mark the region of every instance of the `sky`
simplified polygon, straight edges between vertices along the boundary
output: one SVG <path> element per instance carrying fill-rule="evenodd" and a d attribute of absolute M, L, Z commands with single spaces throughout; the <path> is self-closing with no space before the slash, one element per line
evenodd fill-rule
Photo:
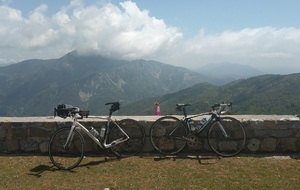
<path fill-rule="evenodd" d="M 14 63 L 29 59 L 48 59 L 61 57 L 70 51 L 77 50 L 80 55 L 96 54 L 113 58 L 130 60 L 139 59 L 154 60 L 173 65 L 189 68 L 199 68 L 207 64 L 215 64 L 227 62 L 250 66 L 268 73 L 281 74 L 300 72 L 300 1 L 296 0 L 196 0 L 133 0 L 129 1 L 123 0 L 0 0 L 0 64 Z"/>

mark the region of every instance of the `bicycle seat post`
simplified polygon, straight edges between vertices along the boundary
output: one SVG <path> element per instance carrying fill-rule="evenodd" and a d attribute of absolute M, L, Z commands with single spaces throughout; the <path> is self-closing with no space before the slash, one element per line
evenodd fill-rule
<path fill-rule="evenodd" d="M 184 105 L 183 108 L 183 113 L 186 118 L 187 116 L 186 110 Z"/>

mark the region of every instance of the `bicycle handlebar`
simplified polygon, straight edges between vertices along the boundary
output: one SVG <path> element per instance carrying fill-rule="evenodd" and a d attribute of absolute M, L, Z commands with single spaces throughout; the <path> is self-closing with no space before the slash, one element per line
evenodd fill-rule
<path fill-rule="evenodd" d="M 213 112 L 214 111 L 215 111 L 219 114 L 223 114 L 229 111 L 229 108 L 233 109 L 232 108 L 232 102 L 228 103 L 223 102 L 219 104 L 218 103 L 211 106 Z"/>
<path fill-rule="evenodd" d="M 89 111 L 81 111 L 79 107 L 75 107 L 71 105 L 63 104 L 61 104 L 54 108 L 54 117 L 58 116 L 57 115 L 63 118 L 71 117 L 74 118 L 81 118 L 85 117 L 87 118 L 89 114 Z M 119 102 L 108 102 L 104 104 L 107 105 L 111 105 L 110 109 L 109 110 L 109 117 L 111 116 L 113 112 L 118 111 L 120 108 L 121 101 L 117 101 Z"/>
<path fill-rule="evenodd" d="M 229 108 L 232 108 L 232 102 L 228 103 L 222 102 L 223 103 L 218 103 L 211 106 L 211 111 L 216 113 L 219 114 L 224 114 L 229 111 Z M 176 104 L 176 110 L 178 111 L 182 111 L 185 117 L 187 117 L 187 115 L 185 107 L 190 106 L 192 105 L 190 104 L 184 104 L 180 103 L 182 104 Z"/>

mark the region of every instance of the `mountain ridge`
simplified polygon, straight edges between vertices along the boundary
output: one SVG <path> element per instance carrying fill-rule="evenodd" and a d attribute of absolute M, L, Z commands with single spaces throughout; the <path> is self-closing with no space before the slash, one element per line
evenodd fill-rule
<path fill-rule="evenodd" d="M 234 101 L 234 113 L 243 114 L 298 114 L 300 102 L 298 101 L 300 74 L 280 75 L 262 75 L 236 80 L 221 86 L 208 83 L 208 78 L 196 72 L 151 60 L 140 59 L 131 61 L 112 59 L 99 56 L 82 56 L 73 51 L 60 58 L 45 60 L 32 59 L 0 68 L 0 116 L 44 116 L 53 114 L 53 107 L 61 103 L 71 104 L 90 111 L 94 115 L 107 114 L 107 108 L 104 104 L 111 101 L 124 101 L 119 114 L 130 115 L 152 115 L 153 104 L 157 101 L 161 104 L 162 114 L 177 114 L 174 109 L 176 103 L 190 103 L 194 105 L 189 108 L 191 114 L 207 111 L 211 104 L 224 101 Z M 217 71 L 211 75 L 217 75 Z"/>
<path fill-rule="evenodd" d="M 199 68 L 198 68 L 194 70 L 202 75 L 207 76 L 208 76 L 208 78 L 207 82 L 209 82 L 212 84 L 220 86 L 227 84 L 236 80 L 257 76 L 265 74 L 265 73 L 261 71 L 246 65 L 244 65 L 233 63 L 228 62 L 225 62 L 221 63 L 214 63 L 205 65 Z M 209 77 L 209 76 L 213 76 L 214 77 Z"/>
<path fill-rule="evenodd" d="M 106 112 L 104 103 L 108 101 L 122 100 L 126 102 L 131 102 L 154 96 L 159 96 L 167 93 L 171 93 L 195 84 L 204 80 L 201 75 L 181 67 L 176 67 L 155 61 L 137 60 L 131 61 L 110 59 L 99 56 L 81 56 L 72 52 L 58 59 L 42 60 L 28 60 L 12 65 L 0 68 L 0 106 L 5 109 L 0 110 L 0 115 L 6 116 L 9 115 L 14 116 L 47 115 L 52 114 L 52 110 L 55 105 L 61 103 L 67 103 L 75 105 L 84 109 L 89 109 L 93 112 L 101 114 Z"/>
<path fill-rule="evenodd" d="M 300 102 L 299 98 L 300 90 L 298 86 L 300 82 L 300 73 L 284 75 L 264 75 L 238 80 L 223 86 L 218 86 L 207 83 L 199 83 L 175 93 L 164 95 L 160 97 L 151 98 L 131 104 L 125 106 L 123 111 L 119 114 L 138 115 L 152 115 L 153 103 L 157 101 L 161 106 L 161 111 L 163 115 L 182 114 L 175 111 L 175 107 L 176 103 L 189 103 L 193 106 L 188 107 L 188 114 L 197 114 L 203 112 L 207 112 L 214 103 L 229 102 L 233 102 L 233 109 L 232 113 L 239 114 L 247 114 L 251 115 L 262 114 L 275 114 L 282 115 L 287 114 L 294 115 L 298 115 L 300 111 Z M 135 108 L 139 108 L 137 112 Z"/>

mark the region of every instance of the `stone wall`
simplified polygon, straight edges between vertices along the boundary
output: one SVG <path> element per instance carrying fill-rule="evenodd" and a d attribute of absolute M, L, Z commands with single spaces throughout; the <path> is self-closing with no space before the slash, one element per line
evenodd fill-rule
<path fill-rule="evenodd" d="M 285 153 L 300 152 L 300 122 L 299 117 L 287 115 L 232 115 L 237 119 L 245 126 L 247 139 L 244 153 Z M 0 154 L 7 154 L 30 153 L 47 153 L 47 147 L 51 134 L 57 129 L 63 126 L 72 124 L 70 118 L 64 119 L 57 117 L 4 117 L 0 117 Z M 160 117 L 154 116 L 132 116 L 128 117 L 124 116 L 113 117 L 118 120 L 126 118 L 131 118 L 137 120 L 144 126 L 146 133 L 146 142 L 142 152 L 147 153 L 155 152 L 149 140 L 149 131 L 150 127 L 155 120 Z M 206 133 L 205 131 L 199 136 L 200 143 L 195 147 L 188 147 L 186 151 L 208 152 L 209 150 L 206 140 Z M 98 130 L 105 122 L 98 119 L 92 118 L 85 118 L 81 120 L 86 126 L 92 126 Z M 99 151 L 96 144 L 91 141 L 87 141 L 86 145 L 90 149 Z"/>

